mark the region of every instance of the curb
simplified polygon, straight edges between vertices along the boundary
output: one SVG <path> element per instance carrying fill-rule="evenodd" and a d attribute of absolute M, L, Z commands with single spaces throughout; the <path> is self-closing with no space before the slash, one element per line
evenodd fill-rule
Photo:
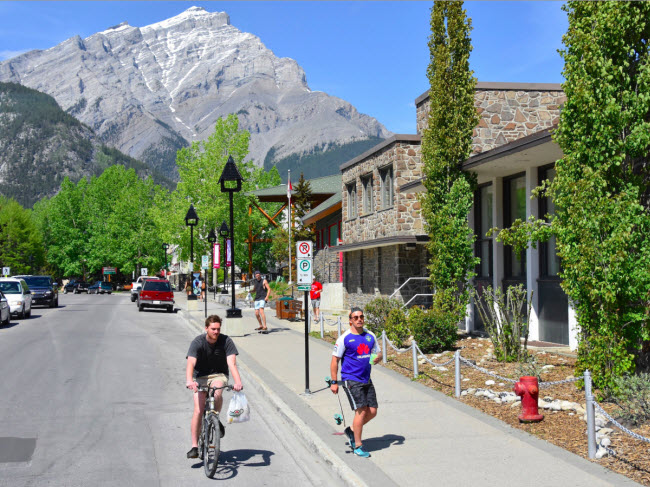
<path fill-rule="evenodd" d="M 297 435 L 305 442 L 307 447 L 321 458 L 327 465 L 331 467 L 337 477 L 346 485 L 353 487 L 370 487 L 301 419 L 291 409 L 263 380 L 244 363 L 240 362 L 238 366 L 253 379 L 253 387 L 265 397 L 270 405 L 292 428 Z M 187 323 L 201 331 L 204 331 L 182 308 L 178 313 Z"/>

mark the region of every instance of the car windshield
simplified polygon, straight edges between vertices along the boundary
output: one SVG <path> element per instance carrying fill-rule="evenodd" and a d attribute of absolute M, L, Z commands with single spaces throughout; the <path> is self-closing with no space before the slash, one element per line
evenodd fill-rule
<path fill-rule="evenodd" d="M 29 287 L 50 287 L 50 279 L 47 277 L 31 276 L 27 276 L 23 278 Z"/>
<path fill-rule="evenodd" d="M 21 287 L 19 283 L 17 282 L 0 282 L 0 291 L 1 291 L 5 294 L 21 294 Z"/>
<path fill-rule="evenodd" d="M 170 286 L 168 282 L 154 281 L 146 281 L 143 289 L 149 291 L 171 291 Z"/>

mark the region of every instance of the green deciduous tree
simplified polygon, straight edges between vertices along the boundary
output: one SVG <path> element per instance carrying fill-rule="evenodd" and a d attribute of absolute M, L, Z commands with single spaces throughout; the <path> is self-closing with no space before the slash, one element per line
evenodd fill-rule
<path fill-rule="evenodd" d="M 12 274 L 36 273 L 44 264 L 44 255 L 41 235 L 32 218 L 31 213 L 14 200 L 0 196 L 0 267 L 9 267 Z"/>
<path fill-rule="evenodd" d="M 455 316 L 456 323 L 463 318 L 469 298 L 469 280 L 472 276 L 476 261 L 473 255 L 473 234 L 467 224 L 467 215 L 472 203 L 472 193 L 475 182 L 471 174 L 461 171 L 461 165 L 470 155 L 473 131 L 479 120 L 474 104 L 474 92 L 476 81 L 469 67 L 471 20 L 467 18 L 462 2 L 437 2 L 432 7 L 429 47 L 431 60 L 427 72 L 430 83 L 430 111 L 428 128 L 424 132 L 422 142 L 422 152 L 425 192 L 421 197 L 422 213 L 430 239 L 428 249 L 432 257 L 429 266 L 431 281 L 436 292 L 433 305 L 438 314 L 449 313 Z"/>

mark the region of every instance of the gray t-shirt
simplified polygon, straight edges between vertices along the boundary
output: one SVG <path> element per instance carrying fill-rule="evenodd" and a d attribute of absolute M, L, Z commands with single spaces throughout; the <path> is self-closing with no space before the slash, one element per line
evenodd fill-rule
<path fill-rule="evenodd" d="M 194 372 L 194 377 L 206 376 L 211 374 L 222 373 L 229 377 L 229 368 L 227 362 L 227 357 L 231 355 L 238 355 L 237 349 L 231 338 L 222 334 L 219 335 L 215 344 L 210 344 L 207 340 L 206 333 L 196 337 L 191 343 L 186 357 L 195 357 L 197 360 Z"/>

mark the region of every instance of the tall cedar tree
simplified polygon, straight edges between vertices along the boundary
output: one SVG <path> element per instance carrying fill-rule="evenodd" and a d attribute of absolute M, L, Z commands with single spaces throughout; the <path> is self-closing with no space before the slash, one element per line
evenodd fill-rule
<path fill-rule="evenodd" d="M 464 317 L 470 294 L 469 283 L 478 260 L 473 255 L 473 234 L 467 223 L 467 215 L 471 207 L 475 179 L 461 170 L 461 165 L 470 155 L 473 131 L 479 120 L 474 104 L 474 93 L 476 81 L 469 67 L 471 20 L 467 18 L 462 2 L 448 2 L 436 1 L 431 11 L 430 62 L 427 73 L 430 83 L 430 110 L 428 127 L 424 132 L 422 142 L 422 154 L 425 187 L 427 191 L 421 196 L 422 212 L 430 239 L 428 247 L 431 256 L 429 264 L 430 278 L 435 291 L 433 307 L 438 312 L 460 321 Z"/>
<path fill-rule="evenodd" d="M 575 306 L 581 336 L 578 359 L 579 370 L 591 370 L 598 387 L 615 388 L 613 378 L 633 371 L 648 337 L 650 298 L 650 77 L 649 53 L 650 29 L 650 2 L 569 2 L 563 9 L 568 12 L 569 28 L 563 39 L 566 48 L 561 52 L 565 62 L 563 88 L 567 98 L 555 137 L 565 156 L 556 163 L 557 174 L 550 186 L 550 192 L 558 209 L 553 224 L 562 265 L 563 288 Z"/>
<path fill-rule="evenodd" d="M 304 174 L 301 172 L 300 178 L 295 188 L 295 193 L 292 200 L 294 203 L 294 209 L 293 214 L 295 217 L 295 241 L 305 240 L 314 241 L 315 237 L 315 228 L 313 224 L 312 225 L 304 226 L 301 220 L 312 208 L 312 193 L 310 181 L 304 179 Z"/>

